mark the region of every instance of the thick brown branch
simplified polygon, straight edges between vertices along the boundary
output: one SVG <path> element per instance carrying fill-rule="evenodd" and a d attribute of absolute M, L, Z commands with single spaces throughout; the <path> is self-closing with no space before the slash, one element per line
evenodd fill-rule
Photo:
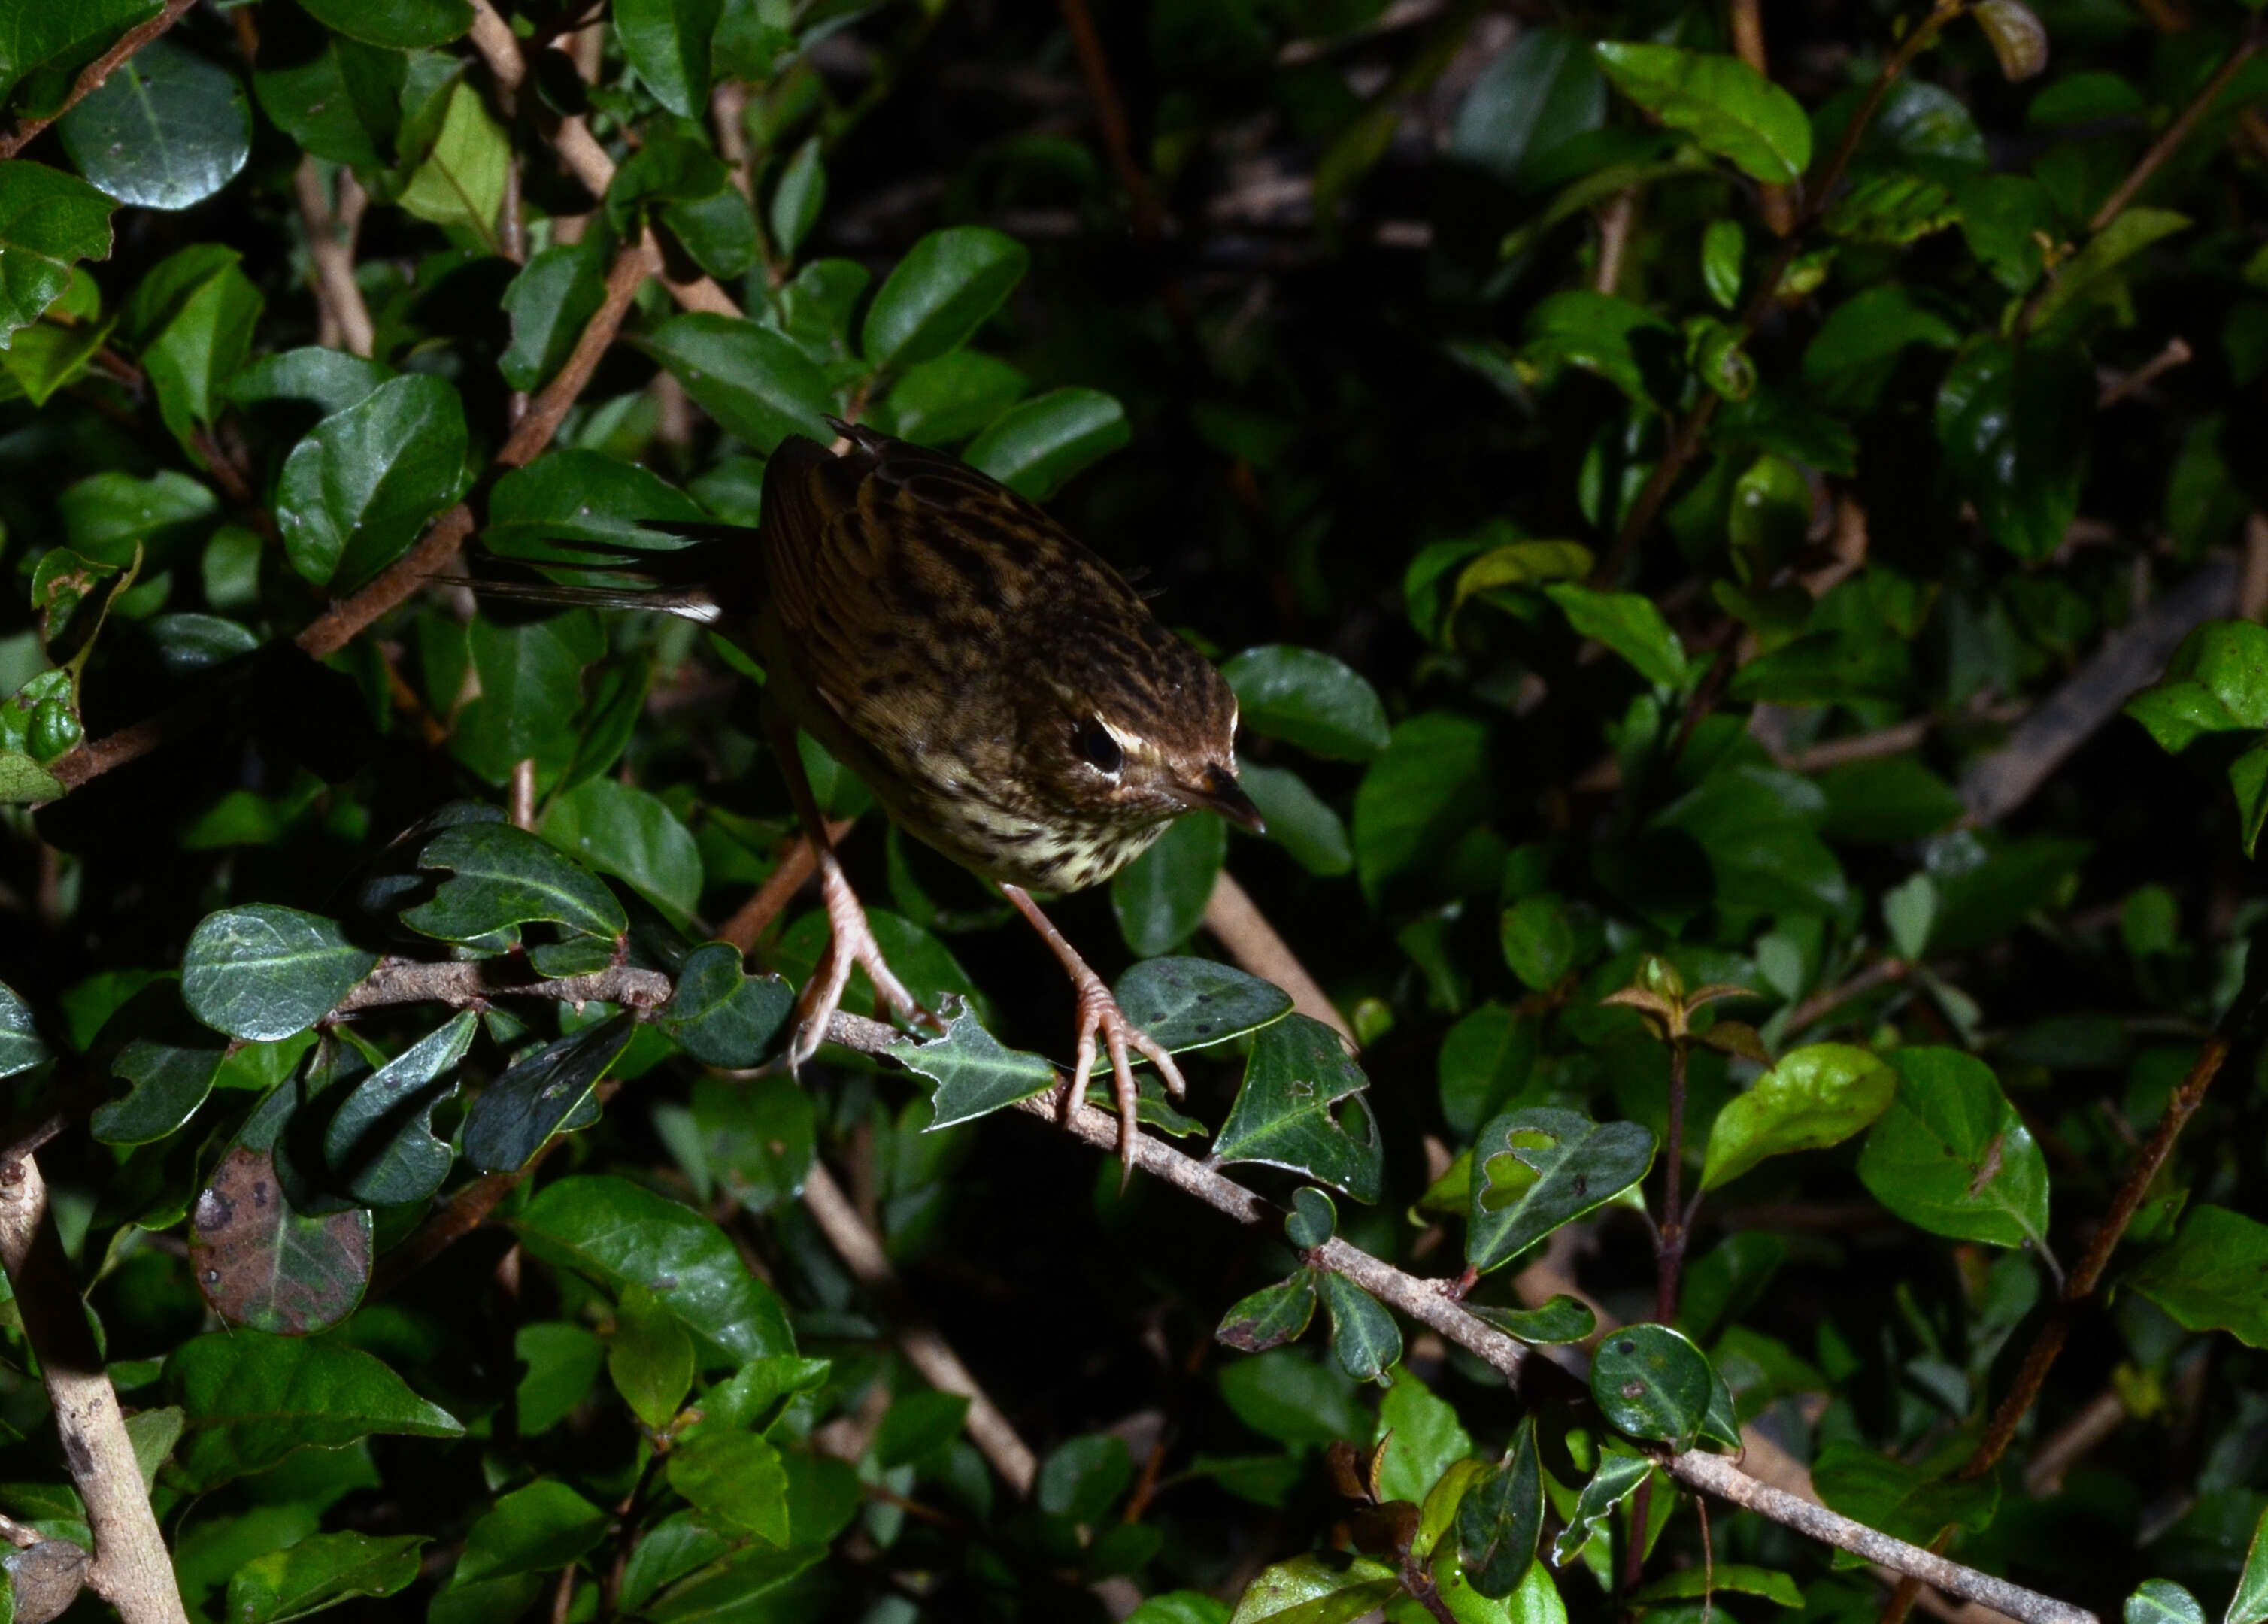
<path fill-rule="evenodd" d="M 146 45 L 170 29 L 192 5 L 195 0 L 167 0 L 158 14 L 129 30 L 79 75 L 63 102 L 53 112 L 43 117 L 24 120 L 11 135 L 0 138 L 0 161 L 12 158 L 44 129 L 103 85 L 109 76 Z"/>

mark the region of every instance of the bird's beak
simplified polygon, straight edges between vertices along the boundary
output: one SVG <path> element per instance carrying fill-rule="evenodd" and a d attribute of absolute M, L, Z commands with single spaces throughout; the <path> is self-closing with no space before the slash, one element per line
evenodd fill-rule
<path fill-rule="evenodd" d="M 1264 833 L 1265 824 L 1259 809 L 1241 789 L 1232 770 L 1216 764 L 1207 768 L 1202 785 L 1179 785 L 1177 792 L 1188 806 L 1210 809 L 1255 834 Z"/>

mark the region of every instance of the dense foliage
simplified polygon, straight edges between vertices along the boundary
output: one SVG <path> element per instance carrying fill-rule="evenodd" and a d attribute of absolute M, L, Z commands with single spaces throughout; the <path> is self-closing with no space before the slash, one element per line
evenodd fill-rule
<path fill-rule="evenodd" d="M 2268 63 L 2256 18 L 2227 0 L 1628 3 L 1586 12 L 1480 0 L 0 0 L 0 1063 L 13 1096 L 0 1173 L 0 1508 L 11 1617 L 113 1605 L 130 1621 L 188 1616 L 264 1624 L 336 1605 L 430 1619 L 1344 1620 L 1903 1617 L 1919 1554 L 1717 1505 L 1766 1480 L 1960 1565 L 2133 1624 L 2268 1620 L 2268 1104 L 2245 969 L 2268 785 Z M 895 1037 L 852 1021 L 799 1079 L 769 1066 L 827 932 L 741 650 L 681 620 L 480 600 L 452 581 L 667 545 L 645 522 L 755 521 L 764 456 L 838 415 L 942 448 L 1048 504 L 1220 663 L 1241 701 L 1241 772 L 1268 834 L 1193 815 L 1110 885 L 1054 912 L 1194 1085 L 1142 1111 L 1161 1154 L 1123 1191 L 1101 1115 L 1079 1142 L 1047 1123 L 1071 1000 L 1053 959 L 985 885 L 887 827 L 855 777 L 801 749 L 893 966 L 950 1028 Z M 2031 1624 L 2084 1616 L 2021 1591 L 1992 1593 Z"/>

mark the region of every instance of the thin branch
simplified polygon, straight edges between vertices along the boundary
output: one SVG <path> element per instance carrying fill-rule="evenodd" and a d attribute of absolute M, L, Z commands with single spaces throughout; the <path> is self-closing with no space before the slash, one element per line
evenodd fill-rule
<path fill-rule="evenodd" d="M 147 44 L 170 29 L 191 6 L 195 0 L 167 0 L 158 14 L 129 30 L 78 75 L 68 96 L 55 110 L 46 116 L 24 120 L 11 135 L 0 138 L 0 160 L 11 159 L 43 130 L 103 85 L 109 76 Z"/>
<path fill-rule="evenodd" d="M 349 169 L 338 170 L 341 205 L 335 214 L 326 195 L 320 163 L 311 156 L 304 158 L 294 176 L 294 190 L 307 237 L 310 259 L 316 276 L 316 293 L 324 315 L 335 326 L 342 347 L 355 356 L 368 359 L 374 353 L 375 327 L 355 276 L 353 217 L 358 211 L 350 207 L 348 188 L 360 189 Z"/>
<path fill-rule="evenodd" d="M 495 459 L 498 467 L 511 469 L 526 466 L 548 446 L 614 342 L 641 284 L 661 269 L 660 252 L 650 228 L 633 244 L 623 246 L 609 268 L 602 305 L 585 326 L 566 363 L 534 400 Z"/>
<path fill-rule="evenodd" d="M 567 978 L 517 981 L 505 978 L 517 959 L 429 962 L 387 957 L 342 999 L 326 1018 L 339 1018 L 371 1009 L 414 1003 L 438 1003 L 461 1009 L 482 1009 L 501 997 L 545 999 L 577 1004 L 601 1002 L 635 1010 L 653 1010 L 666 1003 L 674 992 L 670 978 L 662 972 L 622 966 L 588 974 Z"/>
<path fill-rule="evenodd" d="M 320 661 L 337 652 L 369 626 L 404 601 L 447 568 L 475 526 L 471 509 L 460 503 L 437 518 L 415 547 L 354 595 L 330 606 L 296 637 L 296 645 L 311 658 Z"/>
<path fill-rule="evenodd" d="M 2198 93 L 2160 136 L 2089 221 L 2089 232 L 2100 233 L 2125 209 L 2156 172 L 2181 148 L 2198 122 L 2249 60 L 2260 50 L 2262 40 L 2257 32 L 2250 31 Z"/>
<path fill-rule="evenodd" d="M 1059 0 L 1059 7 L 1069 32 L 1109 159 L 1130 200 L 1133 231 L 1138 241 L 1153 242 L 1161 233 L 1165 220 L 1153 189 L 1133 153 L 1127 118 L 1116 88 L 1106 53 L 1086 0 Z"/>
<path fill-rule="evenodd" d="M 1729 0 L 1729 32 L 1736 56 L 1762 77 L 1770 77 L 1759 0 Z M 1766 184 L 1758 189 L 1759 215 L 1774 236 L 1785 237 L 1793 231 L 1795 222 L 1795 209 L 1786 187 Z"/>
<path fill-rule="evenodd" d="M 822 1165 L 814 1162 L 802 1190 L 805 1206 L 853 1276 L 881 1300 L 895 1324 L 895 1341 L 909 1362 L 939 1391 L 965 1397 L 969 1402 L 964 1424 L 969 1438 L 1021 1499 L 1029 1497 L 1037 1472 L 1036 1458 L 942 1335 L 915 1310 L 876 1236 Z"/>
<path fill-rule="evenodd" d="M 86 1581 L 118 1611 L 123 1624 L 186 1624 L 187 1614 L 117 1399 L 85 1318 L 81 1295 L 49 1208 L 47 1189 L 34 1157 L 20 1154 L 0 1163 L 0 1256 L 52 1402 L 63 1456 L 85 1508 L 95 1547 Z"/>
<path fill-rule="evenodd" d="M 1327 1024 L 1338 1032 L 1351 1052 L 1358 1047 L 1351 1026 L 1248 894 L 1224 867 L 1219 874 L 1203 915 L 1203 923 L 1243 970 L 1273 983 L 1292 996 L 1295 1011 Z"/>
<path fill-rule="evenodd" d="M 1866 967 L 1837 987 L 1824 989 L 1794 1007 L 1784 1028 L 1791 1034 L 1800 1032 L 1844 1004 L 1890 982 L 1903 980 L 1911 971 L 1912 966 L 1899 959 L 1885 959 Z"/>
<path fill-rule="evenodd" d="M 816 856 L 809 841 L 799 834 L 791 836 L 783 845 L 777 866 L 745 903 L 718 928 L 716 938 L 732 944 L 747 955 L 816 871 Z M 827 824 L 829 843 L 839 844 L 855 820 L 845 819 Z"/>

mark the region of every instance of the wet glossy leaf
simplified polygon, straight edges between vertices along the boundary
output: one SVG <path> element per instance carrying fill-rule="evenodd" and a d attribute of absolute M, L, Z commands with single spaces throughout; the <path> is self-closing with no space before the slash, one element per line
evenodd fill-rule
<path fill-rule="evenodd" d="M 243 166 L 251 147 L 252 119 L 243 85 L 228 70 L 172 39 L 161 37 L 146 45 L 59 121 L 56 131 L 82 176 L 120 202 L 166 210 L 184 209 L 219 191 Z"/>
<path fill-rule="evenodd" d="M 1198 812 L 1174 820 L 1151 847 L 1109 882 L 1112 905 L 1128 946 L 1140 957 L 1152 957 L 1170 952 L 1192 936 L 1201 921 L 1226 856 L 1227 825 L 1217 816 Z"/>
<path fill-rule="evenodd" d="M 1897 1074 L 1867 1050 L 1843 1044 L 1818 1044 L 1793 1050 L 1720 1109 L 1708 1139 L 1702 1188 L 1714 1189 L 1742 1175 L 1769 1157 L 1833 1145 L 1861 1131 L 1889 1108 L 1897 1090 Z"/>
<path fill-rule="evenodd" d="M 2145 1580 L 2126 1600 L 2122 1610 L 2122 1624 L 2205 1624 L 2205 1613 L 2194 1596 L 2182 1585 L 2167 1579 Z"/>
<path fill-rule="evenodd" d="M 30 1006 L 11 988 L 0 983 L 0 1077 L 14 1076 L 48 1059 L 51 1051 L 39 1034 Z"/>
<path fill-rule="evenodd" d="M 1596 639 L 1626 659 L 1649 681 L 1674 687 L 1683 687 L 1691 677 L 1682 643 L 1651 600 L 1637 594 L 1602 592 L 1587 587 L 1561 582 L 1543 588 L 1547 595 L 1563 609 L 1572 628 L 1580 636 Z"/>
<path fill-rule="evenodd" d="M 1223 1163 L 1256 1162 L 1293 1169 L 1366 1202 L 1381 1197 L 1383 1144 L 1364 1095 L 1369 1080 L 1346 1053 L 1336 1031 L 1320 1022 L 1295 1013 L 1263 1029 L 1255 1040 L 1237 1099 L 1214 1141 L 1214 1156 Z"/>
<path fill-rule="evenodd" d="M 431 1132 L 431 1113 L 438 1105 L 454 1095 L 460 1084 L 456 1069 L 478 1030 L 478 1016 L 466 1010 L 410 1046 L 357 1083 L 325 1127 L 324 1157 L 334 1175 L 356 1199 L 375 1207 L 426 1201 L 438 1190 L 454 1160 L 450 1146 Z"/>
<path fill-rule="evenodd" d="M 538 827 L 543 837 L 588 867 L 617 877 L 680 925 L 688 922 L 698 907 L 703 878 L 701 857 L 692 834 L 655 795 L 607 777 L 593 777 L 552 802 Z"/>
<path fill-rule="evenodd" d="M 2049 557 L 2061 546 L 2076 513 L 2093 418 L 2095 396 L 2086 358 L 2074 349 L 2036 342 L 2018 348 L 1988 339 L 1957 357 L 1938 393 L 1936 430 L 1949 467 L 1975 503 L 1988 534 L 2020 559 L 2033 562 Z"/>
<path fill-rule="evenodd" d="M 727 943 L 709 943 L 693 951 L 680 967 L 673 996 L 655 1015 L 655 1024 L 703 1064 L 745 1069 L 761 1064 L 792 1007 L 793 993 L 779 977 L 747 975 L 740 951 Z"/>
<path fill-rule="evenodd" d="M 1241 729 L 1294 744 L 1320 756 L 1366 762 L 1386 749 L 1391 737 L 1382 702 L 1370 684 L 1344 663 L 1321 651 L 1283 645 L 1270 645 L 1245 650 L 1220 668 L 1238 697 Z"/>
<path fill-rule="evenodd" d="M 2227 1330 L 2250 1347 L 2268 1346 L 2268 1225 L 2222 1207 L 2204 1204 L 2190 1209 L 2174 1242 L 2151 1256 L 2127 1279 L 2129 1287 L 2151 1299 L 2181 1325 L 2196 1331 Z"/>
<path fill-rule="evenodd" d="M 608 1532 L 608 1515 L 563 1483 L 549 1479 L 541 1479 L 502 1497 L 468 1532 L 456 1572 L 458 1582 L 473 1583 L 526 1572 L 547 1572 L 561 1568 L 595 1547 Z"/>
<path fill-rule="evenodd" d="M 409 1587 L 421 1574 L 420 1553 L 428 1540 L 421 1536 L 375 1537 L 350 1532 L 313 1534 L 287 1548 L 257 1557 L 238 1569 L 229 1582 L 225 1613 L 232 1624 L 284 1624 L 359 1597 L 387 1597 Z"/>
<path fill-rule="evenodd" d="M 196 1018 L 231 1037 L 270 1041 L 304 1030 L 329 1010 L 377 963 L 377 956 L 348 941 L 335 921 L 269 904 L 253 904 L 207 915 L 192 934 L 183 962 L 182 998 Z"/>
<path fill-rule="evenodd" d="M 1619 1503 L 1633 1493 L 1652 1470 L 1652 1460 L 1646 1456 L 1609 1449 L 1602 1451 L 1598 1465 L 1579 1495 L 1574 1511 L 1554 1542 L 1551 1561 L 1555 1567 L 1565 1567 L 1580 1554 L 1594 1532 Z"/>
<path fill-rule="evenodd" d="M 1131 966 L 1112 990 L 1123 1010 L 1133 1023 L 1170 1052 L 1204 1047 L 1252 1032 L 1281 1018 L 1292 1010 L 1292 998 L 1272 983 L 1219 961 L 1191 958 L 1151 958 Z"/>
<path fill-rule="evenodd" d="M 1612 42 L 1595 47 L 1601 66 L 1616 88 L 1673 128 L 1685 131 L 1705 149 L 1734 163 L 1751 178 L 1769 184 L 1789 185 L 1800 180 L 1811 161 L 1811 124 L 1794 98 L 1734 56 L 1685 51 L 1664 45 Z"/>
<path fill-rule="evenodd" d="M 1245 1353 L 1259 1353 L 1291 1341 L 1306 1333 L 1315 1308 L 1317 1279 L 1315 1271 L 1304 1268 L 1293 1276 L 1245 1297 L 1229 1309 L 1214 1332 L 1216 1340 Z"/>
<path fill-rule="evenodd" d="M 427 520 L 454 503 L 467 487 L 468 434 L 462 404 L 454 387 L 437 378 L 412 375 L 385 383 L 357 404 L 326 418 L 295 447 L 285 463 L 277 492 L 277 518 L 287 557 L 299 575 L 315 584 L 357 585 L 409 549 Z"/>
<path fill-rule="evenodd" d="M 615 28 L 624 53 L 642 82 L 667 109 L 683 118 L 698 118 L 706 107 L 710 85 L 711 40 L 725 9 L 720 0 L 630 0 L 615 7 Z"/>
<path fill-rule="evenodd" d="M 2268 1511 L 2264 1511 L 2249 1546 L 2236 1588 L 2226 1610 L 2221 1624 L 2260 1624 L 2260 1620 L 2268 1617 Z"/>
<path fill-rule="evenodd" d="M 1596 1123 L 1580 1113 L 1552 1107 L 1530 1107 L 1495 1118 L 1482 1129 L 1474 1144 L 1475 1172 L 1468 1226 L 1467 1262 L 1483 1273 L 1496 1268 L 1561 1225 L 1603 1204 L 1641 1179 L 1652 1165 L 1655 1139 L 1649 1130 L 1634 1122 Z"/>
<path fill-rule="evenodd" d="M 1700 1432 L 1713 1395 L 1715 1378 L 1707 1360 L 1683 1335 L 1660 1325 L 1646 1324 L 1626 1327 L 1602 1341 L 1593 1360 L 1591 1393 L 1609 1422 L 1632 1437 L 1667 1443 L 1678 1451 L 1690 1448 Z"/>
<path fill-rule="evenodd" d="M 1837 1440 L 1822 1447 L 1814 1466 L 1814 1481 L 1821 1498 L 1832 1508 L 1867 1525 L 1914 1543 L 1932 1542 L 1947 1525 L 1956 1525 L 1976 1533 L 1988 1527 L 1999 1502 L 1997 1482 L 1990 1476 L 1970 1481 L 1944 1475 L 1888 1458 L 1860 1444 Z"/>
<path fill-rule="evenodd" d="M 727 1237 L 706 1218 L 641 1186 L 611 1176 L 574 1175 L 552 1183 L 538 1194 L 516 1221 L 515 1228 L 532 1255 L 579 1271 L 616 1291 L 642 1283 L 695 1334 L 707 1368 L 712 1347 L 732 1363 L 795 1351 L 784 1310 L 777 1295 L 750 1275 Z"/>
<path fill-rule="evenodd" d="M 1560 1345 L 1587 1341 L 1596 1328 L 1596 1316 L 1587 1305 L 1572 1296 L 1557 1295 L 1536 1308 L 1520 1310 L 1468 1303 L 1467 1311 L 1493 1327 L 1521 1341 L 1535 1345 Z"/>
<path fill-rule="evenodd" d="M 401 50 L 443 45 L 465 34 L 473 26 L 473 7 L 465 0 L 315 0 L 305 8 L 320 21 L 335 32 L 370 45 Z"/>
<path fill-rule="evenodd" d="M 1011 237 L 983 226 L 955 226 L 928 233 L 915 244 L 877 290 L 864 323 L 861 343 L 865 358 L 874 367 L 908 367 L 941 356 L 968 340 L 1020 283 L 1029 262 L 1028 250 Z"/>
<path fill-rule="evenodd" d="M 639 1422 L 657 1431 L 667 1426 L 690 1391 L 695 1373 L 695 1356 L 691 1336 L 682 1322 L 643 1286 L 633 1283 L 623 1290 L 616 1308 L 615 1327 L 608 1344 L 607 1365 L 612 1382 Z"/>
<path fill-rule="evenodd" d="M 1059 1081 L 1053 1063 L 1034 1053 L 1007 1050 L 984 1029 L 971 1011 L 951 1011 L 947 1032 L 939 1038 L 899 1038 L 887 1051 L 910 1069 L 937 1084 L 932 1100 L 933 1130 L 974 1120 L 1049 1090 Z"/>
<path fill-rule="evenodd" d="M 402 922 L 421 933 L 448 941 L 475 942 L 523 923 L 549 920 L 591 935 L 612 938 L 628 930 L 623 908 L 602 883 L 535 835 L 498 821 L 454 825 L 430 841 L 418 856 L 420 868 L 451 872 L 430 900 L 402 912 Z"/>
<path fill-rule="evenodd" d="M 444 1439 L 461 1436 L 464 1429 L 446 1412 L 418 1397 L 379 1358 L 333 1339 L 295 1339 L 247 1328 L 199 1335 L 176 1348 L 166 1363 L 166 1390 L 187 1412 L 188 1427 L 173 1461 L 188 1485 L 204 1490 L 246 1473 L 265 1470 L 301 1447 L 335 1448 L 377 1432 Z"/>
<path fill-rule="evenodd" d="M 688 395 L 728 431 L 768 454 L 784 438 L 797 433 L 828 444 L 833 437 L 823 418 L 834 408 L 826 380 L 815 364 L 788 337 L 745 319 L 711 313 L 687 313 L 670 318 L 652 330 L 643 342 L 651 354 L 683 385 Z"/>
<path fill-rule="evenodd" d="M 77 261 L 108 257 L 111 245 L 109 217 L 115 205 L 111 199 L 77 177 L 41 164 L 19 159 L 0 162 L 0 254 L 7 271 L 0 279 L 0 341 L 36 320 L 69 286 Z"/>
<path fill-rule="evenodd" d="M 1403 1356 L 1403 1338 L 1390 1312 L 1361 1287 L 1336 1273 L 1321 1272 L 1315 1284 L 1330 1317 L 1332 1350 L 1341 1368 L 1359 1381 L 1378 1381 Z"/>
<path fill-rule="evenodd" d="M 1131 432 L 1122 405 L 1116 398 L 1092 389 L 1070 387 L 1056 390 L 1007 408 L 970 442 L 962 453 L 966 461 L 1034 501 L 1045 501 L 1070 479 L 1102 457 L 1128 445 Z"/>
<path fill-rule="evenodd" d="M 484 1172 L 512 1172 L 525 1166 L 553 1134 L 576 1127 L 593 1089 L 630 1045 L 636 1031 L 629 1015 L 620 1015 L 522 1054 L 473 1101 L 462 1129 L 463 1155 L 472 1165 Z"/>
<path fill-rule="evenodd" d="M 270 1151 L 239 1143 L 231 1148 L 196 1198 L 191 1216 L 188 1259 L 201 1290 L 216 1312 L 228 1324 L 301 1336 L 336 1325 L 357 1307 L 368 1283 L 372 1260 L 372 1218 L 365 1209 L 306 1215 L 293 1209 Z"/>
<path fill-rule="evenodd" d="M 2012 1247 L 2044 1238 L 2048 1217 L 2048 1179 L 2044 1157 L 1989 1069 L 1972 1056 L 1948 1047 L 1920 1047 L 1894 1050 L 1890 1059 L 1897 1075 L 1895 1099 L 1871 1131 L 1858 1161 L 1859 1176 L 1876 1199 L 1901 1216 L 1935 1233 Z"/>
<path fill-rule="evenodd" d="M 542 541 L 558 540 L 607 543 L 634 550 L 651 549 L 664 540 L 640 521 L 703 523 L 707 518 L 698 503 L 646 468 L 591 451 L 563 448 L 548 453 L 530 465 L 507 474 L 493 489 L 482 540 L 490 549 L 513 556 L 580 561 L 587 555 L 578 549 L 543 547 Z"/>
<path fill-rule="evenodd" d="M 1533 1417 L 1523 1417 L 1501 1459 L 1475 1479 L 1460 1504 L 1455 1522 L 1460 1563 L 1467 1582 L 1481 1595 L 1499 1599 L 1511 1595 L 1521 1584 L 1535 1559 L 1543 1524 L 1543 1495 Z"/>
<path fill-rule="evenodd" d="M 1285 1624 L 1345 1624 L 1373 1611 L 1402 1590 L 1394 1569 L 1374 1559 L 1319 1552 L 1271 1565 L 1244 1591 L 1230 1624 L 1263 1624 L 1280 1620 Z"/>

